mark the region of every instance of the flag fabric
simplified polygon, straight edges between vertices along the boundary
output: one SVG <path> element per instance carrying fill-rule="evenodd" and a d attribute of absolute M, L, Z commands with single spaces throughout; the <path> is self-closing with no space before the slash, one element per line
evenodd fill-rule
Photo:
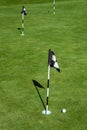
<path fill-rule="evenodd" d="M 27 12 L 25 7 L 23 5 L 21 13 L 25 15 L 27 15 Z"/>
<path fill-rule="evenodd" d="M 52 49 L 49 49 L 48 60 L 48 66 L 49 64 L 51 68 L 52 67 L 56 69 L 56 70 L 60 72 L 60 68 L 58 63 L 56 59 L 55 53 L 52 51 L 50 50 Z"/>

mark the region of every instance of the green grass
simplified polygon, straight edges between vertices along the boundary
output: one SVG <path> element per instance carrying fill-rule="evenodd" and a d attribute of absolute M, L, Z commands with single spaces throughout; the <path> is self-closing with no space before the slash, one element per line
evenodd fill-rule
<path fill-rule="evenodd" d="M 21 1 L 17 0 L 14 1 L 10 0 L 4 0 L 0 1 L 0 6 L 3 5 L 8 5 L 6 6 L 13 5 L 23 4 L 23 5 L 27 4 L 40 3 L 50 3 L 48 2 L 53 3 L 53 0 L 19 0 Z M 70 1 L 73 1 L 71 0 L 56 0 L 56 2 Z"/>
<path fill-rule="evenodd" d="M 17 5 L 5 6 L 0 6 L 0 68 L 0 130 L 87 130 L 87 70 L 87 35 L 87 4 L 86 0 L 80 0 L 76 1 L 66 1 L 56 2 L 56 13 L 54 16 L 51 3 L 37 4 L 25 4 L 28 14 L 25 18 L 25 35 L 21 37 L 19 30 L 16 29 L 21 26 L 21 13 L 20 15 L 21 8 L 21 4 Z M 55 69 L 51 68 L 50 91 L 49 105 L 49 109 L 52 111 L 52 115 L 43 115 L 42 113 L 43 107 L 31 79 L 34 79 L 41 83 L 46 89 L 39 89 L 41 95 L 45 103 L 46 97 L 47 69 L 47 65 L 48 51 L 51 48 L 55 53 L 61 69 L 61 73 L 58 73 Z M 61 108 L 66 108 L 67 110 L 66 114 L 61 113 Z"/>

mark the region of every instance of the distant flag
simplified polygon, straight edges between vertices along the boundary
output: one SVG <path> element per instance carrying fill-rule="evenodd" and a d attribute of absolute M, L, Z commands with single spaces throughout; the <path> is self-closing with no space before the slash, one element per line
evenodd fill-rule
<path fill-rule="evenodd" d="M 22 18 L 22 35 L 24 35 L 24 16 L 27 15 L 27 12 L 25 7 L 23 5 L 22 8 L 22 12 L 21 10 Z"/>
<path fill-rule="evenodd" d="M 25 15 L 27 15 L 27 12 L 25 7 L 23 5 L 21 13 Z"/>
<path fill-rule="evenodd" d="M 55 14 L 55 13 L 56 5 L 55 7 L 56 3 L 56 0 L 53 0 L 53 14 Z"/>
<path fill-rule="evenodd" d="M 50 48 L 49 50 L 48 61 L 48 65 L 50 65 L 50 67 L 54 67 L 56 70 L 60 72 L 60 68 L 58 63 L 56 59 L 56 57 L 53 51 L 52 52 Z"/>

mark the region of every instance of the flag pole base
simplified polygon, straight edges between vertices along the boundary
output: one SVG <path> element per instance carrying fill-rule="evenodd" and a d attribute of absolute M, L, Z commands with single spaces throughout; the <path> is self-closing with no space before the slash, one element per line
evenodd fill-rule
<path fill-rule="evenodd" d="M 21 36 L 24 36 L 24 33 L 22 33 Z"/>
<path fill-rule="evenodd" d="M 48 110 L 44 110 L 43 109 L 42 114 L 50 115 L 51 113 L 52 112 Z"/>
<path fill-rule="evenodd" d="M 55 15 L 55 12 L 52 13 Z"/>

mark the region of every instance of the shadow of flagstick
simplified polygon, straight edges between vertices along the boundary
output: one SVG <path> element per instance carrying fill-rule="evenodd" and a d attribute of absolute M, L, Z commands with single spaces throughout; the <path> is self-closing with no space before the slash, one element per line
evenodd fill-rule
<path fill-rule="evenodd" d="M 46 107 L 42 98 L 38 89 L 38 86 L 40 88 L 44 88 L 42 85 L 35 80 L 32 80 L 35 87 L 40 99 L 45 110 L 46 110 Z"/>
<path fill-rule="evenodd" d="M 20 31 L 20 35 L 22 32 L 22 28 L 16 28 Z"/>

